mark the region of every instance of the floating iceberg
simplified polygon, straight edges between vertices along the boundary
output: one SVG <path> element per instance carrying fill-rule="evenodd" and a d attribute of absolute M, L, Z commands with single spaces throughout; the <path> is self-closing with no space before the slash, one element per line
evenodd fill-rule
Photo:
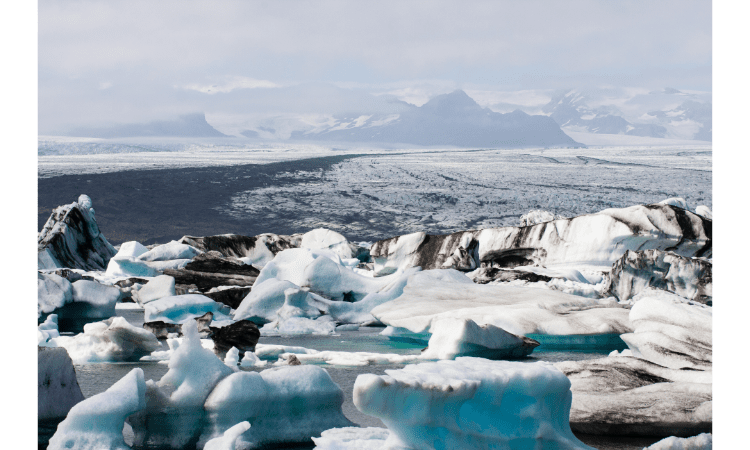
<path fill-rule="evenodd" d="M 682 257 L 671 252 L 664 252 L 656 250 L 647 250 L 643 251 L 627 251 L 612 267 L 607 288 L 610 293 L 622 301 L 628 300 L 649 287 L 670 291 L 688 299 L 705 303 L 712 300 L 712 263 L 698 259 Z"/>
<path fill-rule="evenodd" d="M 104 270 L 116 251 L 101 233 L 96 222 L 91 200 L 87 195 L 81 195 L 77 202 L 58 207 L 54 210 L 38 235 L 38 269 L 71 268 L 87 270 Z"/>
<path fill-rule="evenodd" d="M 349 243 L 345 237 L 334 231 L 323 228 L 318 228 L 308 232 L 303 235 L 299 247 L 311 249 L 324 249 L 332 251 L 338 255 L 342 259 L 348 259 L 352 258 L 352 250 Z"/>
<path fill-rule="evenodd" d="M 701 304 L 690 304 L 679 296 L 661 291 L 648 290 L 635 297 L 636 301 L 630 312 L 630 319 L 635 331 L 621 336 L 632 352 L 633 356 L 673 369 L 686 369 L 712 370 L 712 308 Z"/>
<path fill-rule="evenodd" d="M 344 398 L 343 392 L 332 380 L 326 371 L 319 367 L 302 365 L 274 368 L 259 372 L 238 372 L 228 376 L 218 384 L 206 401 L 207 423 L 201 442 L 221 435 L 236 423 L 247 420 L 252 426 L 238 438 L 238 447 L 243 448 L 272 444 L 304 442 L 330 428 L 349 426 L 351 422 L 344 417 L 341 408 Z"/>
<path fill-rule="evenodd" d="M 358 376 L 354 388 L 354 404 L 363 413 L 380 418 L 390 431 L 385 448 L 421 449 L 426 448 L 444 449 L 465 448 L 531 448 L 590 449 L 572 434 L 568 421 L 571 402 L 570 381 L 550 364 L 542 362 L 530 363 L 495 361 L 477 358 L 462 357 L 455 360 L 411 365 L 399 370 L 386 370 L 386 375 L 380 376 L 369 374 Z"/>
<path fill-rule="evenodd" d="M 263 267 L 278 253 L 283 250 L 300 247 L 301 235 L 288 236 L 265 233 L 253 237 L 231 234 L 201 237 L 185 236 L 181 238 L 179 242 L 188 244 L 205 252 L 212 251 L 217 251 L 226 257 L 235 257 L 241 260 L 246 264 L 250 264 L 257 267 Z"/>
<path fill-rule="evenodd" d="M 423 358 L 445 359 L 453 359 L 458 356 L 475 356 L 490 359 L 497 359 L 518 358 L 529 355 L 539 343 L 531 339 L 509 333 L 502 329 L 489 324 L 480 326 L 470 319 L 462 319 L 446 318 L 435 321 L 430 328 L 431 335 L 427 349 L 422 354 Z"/>
<path fill-rule="evenodd" d="M 164 261 L 182 259 L 192 259 L 202 252 L 194 247 L 177 241 L 171 241 L 171 242 L 157 246 L 137 256 L 138 259 L 142 261 Z"/>
<path fill-rule="evenodd" d="M 679 438 L 674 436 L 666 438 L 650 446 L 646 450 L 712 450 L 712 433 L 703 433 L 689 438 Z"/>
<path fill-rule="evenodd" d="M 160 275 L 152 279 L 138 290 L 137 290 L 135 296 L 140 304 L 144 304 L 166 297 L 175 296 L 175 280 L 173 277 L 166 275 Z"/>
<path fill-rule="evenodd" d="M 72 407 L 84 399 L 78 383 L 72 361 L 65 349 L 61 348 L 49 348 L 39 347 L 38 352 L 38 417 L 39 421 L 64 418 Z"/>
<path fill-rule="evenodd" d="M 46 342 L 50 339 L 55 338 L 60 336 L 59 332 L 58 321 L 58 316 L 55 314 L 50 314 L 43 323 L 38 326 L 38 331 L 37 335 L 38 339 L 38 345 L 41 345 Z"/>
<path fill-rule="evenodd" d="M 144 305 L 144 322 L 162 321 L 166 323 L 181 324 L 188 320 L 203 316 L 210 311 L 213 315 L 214 321 L 232 320 L 229 314 L 229 307 L 200 294 L 186 294 L 168 297 L 164 297 L 150 302 Z"/>
<path fill-rule="evenodd" d="M 628 250 L 667 249 L 681 256 L 710 256 L 712 251 L 712 228 L 710 220 L 682 208 L 669 205 L 656 204 L 604 210 L 598 213 L 540 223 L 524 227 L 503 227 L 434 236 L 419 232 L 378 241 L 370 249 L 376 272 L 380 273 L 417 266 L 427 269 L 453 268 L 468 271 L 481 267 L 514 267 L 528 265 L 538 265 L 550 268 L 569 267 L 594 270 L 607 270 Z"/>
<path fill-rule="evenodd" d="M 77 364 L 97 362 L 111 362 L 136 361 L 158 349 L 161 345 L 153 334 L 142 328 L 133 326 L 122 317 L 114 317 L 109 320 L 84 324 L 83 333 L 73 336 L 59 336 L 50 338 L 47 342 L 39 344 L 48 347 L 62 347 L 66 349 L 73 361 Z"/>
<path fill-rule="evenodd" d="M 559 362 L 555 364 L 570 379 L 573 399 L 570 415 L 571 428 L 578 432 L 593 434 L 662 436 L 690 436 L 703 432 L 710 432 L 712 427 L 712 375 L 710 371 L 670 369 L 635 357 L 619 356 L 609 356 L 597 360 Z"/>
<path fill-rule="evenodd" d="M 449 269 L 424 271 L 412 275 L 399 298 L 374 308 L 370 313 L 385 324 L 408 330 L 412 333 L 427 333 L 434 322 L 442 318 L 471 319 L 479 325 L 493 325 L 518 336 L 530 336 L 539 341 L 538 336 L 605 336 L 633 331 L 628 316 L 629 311 L 613 300 L 600 300 L 571 295 L 556 291 L 501 285 L 476 285 L 461 272 Z"/>
<path fill-rule="evenodd" d="M 73 291 L 72 284 L 66 279 L 58 275 L 49 273 L 38 272 L 38 317 L 45 313 L 50 313 L 70 302 L 73 300 Z"/>
<path fill-rule="evenodd" d="M 163 260 L 159 259 L 141 260 L 142 255 L 149 255 L 149 250 L 141 244 L 135 241 L 130 241 L 122 244 L 118 252 L 110 259 L 106 269 L 106 276 L 110 278 L 149 277 L 153 277 L 158 275 L 166 269 L 170 269 L 174 270 L 184 267 L 190 262 L 190 258 Z M 161 252 L 151 253 L 151 257 L 157 258 L 159 255 L 164 256 Z"/>
<path fill-rule="evenodd" d="M 312 438 L 316 446 L 313 450 L 380 450 L 385 449 L 385 444 L 390 434 L 389 429 L 371 427 L 367 428 L 351 427 L 329 429 L 322 432 L 321 436 Z"/>
<path fill-rule="evenodd" d="M 136 368 L 129 373 L 104 392 L 96 395 L 77 404 L 70 410 L 65 420 L 58 425 L 57 431 L 50 440 L 48 450 L 89 450 L 94 449 L 127 450 L 131 448 L 124 442 L 123 431 L 126 418 L 132 414 L 142 410 L 146 404 L 145 392 L 146 386 L 142 369 Z"/>

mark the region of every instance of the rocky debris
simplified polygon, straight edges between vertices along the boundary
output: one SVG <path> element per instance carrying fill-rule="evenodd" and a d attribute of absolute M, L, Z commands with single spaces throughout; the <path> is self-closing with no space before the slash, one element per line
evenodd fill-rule
<path fill-rule="evenodd" d="M 570 418 L 571 429 L 580 433 L 608 435 L 681 436 L 685 437 L 704 432 L 712 432 L 712 397 L 711 372 L 670 369 L 635 357 L 610 356 L 594 360 L 558 362 L 554 364 L 570 379 L 573 396 Z"/>
<path fill-rule="evenodd" d="M 627 250 L 650 249 L 669 251 L 684 257 L 709 257 L 712 253 L 712 221 L 677 206 L 657 204 L 605 210 L 598 213 L 540 223 L 524 227 L 507 227 L 459 232 L 447 235 L 430 235 L 420 232 L 379 241 L 372 245 L 370 253 L 378 273 L 389 273 L 397 269 L 419 266 L 424 270 L 452 268 L 463 271 L 470 271 L 480 267 L 510 268 L 527 265 L 550 267 L 557 265 L 600 270 L 611 267 Z"/>
<path fill-rule="evenodd" d="M 235 346 L 239 351 L 239 357 L 242 358 L 247 351 L 253 352 L 260 336 L 260 332 L 257 326 L 252 322 L 248 320 L 240 320 L 229 325 L 222 327 L 210 327 L 210 337 L 214 343 L 214 351 L 219 357 L 223 359 L 227 351 Z"/>
<path fill-rule="evenodd" d="M 493 281 L 504 282 L 519 280 L 530 282 L 545 282 L 550 281 L 552 277 L 538 274 L 528 271 L 518 271 L 510 269 L 503 269 L 495 267 L 483 267 L 474 272 L 473 281 L 478 284 L 486 284 Z"/>
<path fill-rule="evenodd" d="M 287 364 L 291 366 L 295 366 L 302 365 L 301 361 L 297 358 L 297 356 L 293 354 L 289 354 L 286 359 L 287 359 Z"/>
<path fill-rule="evenodd" d="M 85 195 L 81 195 L 77 202 L 61 206 L 54 210 L 38 235 L 38 269 L 70 268 L 86 270 L 106 270 L 109 261 L 117 252 L 101 233 L 97 224 L 92 206 L 91 199 Z"/>
<path fill-rule="evenodd" d="M 252 285 L 260 272 L 257 268 L 231 257 L 226 257 L 217 251 L 208 251 L 197 256 L 183 268 L 175 270 L 165 269 L 163 273 L 174 278 L 177 284 L 186 285 L 195 285 L 199 291 L 206 291 L 221 286 L 241 286 L 246 287 Z"/>
<path fill-rule="evenodd" d="M 251 291 L 251 287 L 226 287 L 228 288 L 219 287 L 203 293 L 206 296 L 216 301 L 224 304 L 233 309 L 237 309 L 244 299 Z"/>
<path fill-rule="evenodd" d="M 143 328 L 152 333 L 160 340 L 167 339 L 169 334 L 176 334 L 181 337 L 182 333 L 182 324 L 178 324 L 161 321 L 151 321 L 143 323 Z M 212 332 L 209 326 L 213 318 L 213 313 L 207 311 L 207 313 L 194 319 L 197 324 L 197 328 L 200 338 L 205 339 L 211 337 Z"/>
<path fill-rule="evenodd" d="M 671 252 L 653 250 L 628 251 L 614 264 L 610 273 L 609 284 L 607 291 L 622 301 L 628 300 L 650 287 L 675 293 L 685 298 L 703 303 L 712 303 L 712 263 L 700 259 L 684 257 Z"/>
<path fill-rule="evenodd" d="M 188 236 L 182 237 L 179 242 L 190 245 L 205 252 L 212 251 L 218 251 L 225 257 L 248 258 L 264 261 L 272 259 L 275 254 L 286 249 L 300 247 L 302 235 L 298 234 L 290 236 L 265 233 L 255 236 L 247 236 L 232 234 L 200 237 Z"/>

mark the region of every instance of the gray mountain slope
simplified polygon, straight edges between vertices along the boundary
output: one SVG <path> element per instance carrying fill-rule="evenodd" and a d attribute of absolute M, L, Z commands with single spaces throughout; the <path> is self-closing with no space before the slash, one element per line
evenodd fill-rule
<path fill-rule="evenodd" d="M 564 133 L 552 118 L 544 116 L 531 116 L 519 110 L 506 114 L 496 113 L 481 107 L 463 91 L 459 90 L 435 97 L 420 107 L 411 107 L 402 112 L 397 119 L 381 125 L 366 121 L 361 125 L 319 132 L 294 132 L 291 139 L 335 141 L 396 143 L 423 145 L 448 145 L 470 147 L 582 146 Z"/>
<path fill-rule="evenodd" d="M 174 120 L 155 121 L 139 124 L 127 124 L 96 128 L 80 128 L 72 130 L 68 134 L 74 136 L 82 136 L 102 138 L 147 137 L 225 137 L 228 136 L 218 131 L 206 122 L 204 113 L 195 113 L 181 116 Z"/>

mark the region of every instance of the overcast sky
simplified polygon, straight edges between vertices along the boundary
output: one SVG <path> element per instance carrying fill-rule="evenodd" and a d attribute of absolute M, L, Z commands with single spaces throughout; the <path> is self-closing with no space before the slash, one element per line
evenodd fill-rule
<path fill-rule="evenodd" d="M 668 86 L 684 90 L 712 91 L 711 1 L 473 1 L 323 2 L 199 1 L 39 1 L 39 132 L 44 134 L 79 125 L 142 121 L 201 111 L 218 116 L 242 115 L 338 113 L 350 109 L 388 111 L 387 97 L 373 98 L 370 94 L 389 93 L 417 105 L 431 96 L 460 88 L 492 97 L 492 92 L 527 91 L 529 100 L 537 90 L 594 87 L 630 87 L 653 89 Z"/>

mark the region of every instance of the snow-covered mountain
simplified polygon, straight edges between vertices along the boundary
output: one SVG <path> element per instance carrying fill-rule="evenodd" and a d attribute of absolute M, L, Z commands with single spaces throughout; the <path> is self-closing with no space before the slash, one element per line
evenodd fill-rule
<path fill-rule="evenodd" d="M 582 146 L 565 134 L 553 119 L 543 116 L 531 116 L 519 110 L 505 114 L 497 113 L 481 107 L 461 89 L 451 93 L 437 96 L 420 107 L 407 104 L 402 113 L 389 115 L 365 115 L 337 118 L 331 126 L 305 131 L 296 131 L 291 134 L 292 139 L 359 142 L 400 143 L 422 145 L 439 145 L 505 147 L 548 146 Z"/>
<path fill-rule="evenodd" d="M 673 88 L 665 88 L 661 90 L 627 96 L 592 90 L 571 90 L 559 91 L 552 95 L 550 102 L 543 106 L 542 111 L 550 116 L 566 131 L 580 131 L 592 133 L 617 134 L 663 138 L 674 138 L 710 141 L 712 137 L 712 107 L 710 94 L 683 92 Z"/>

